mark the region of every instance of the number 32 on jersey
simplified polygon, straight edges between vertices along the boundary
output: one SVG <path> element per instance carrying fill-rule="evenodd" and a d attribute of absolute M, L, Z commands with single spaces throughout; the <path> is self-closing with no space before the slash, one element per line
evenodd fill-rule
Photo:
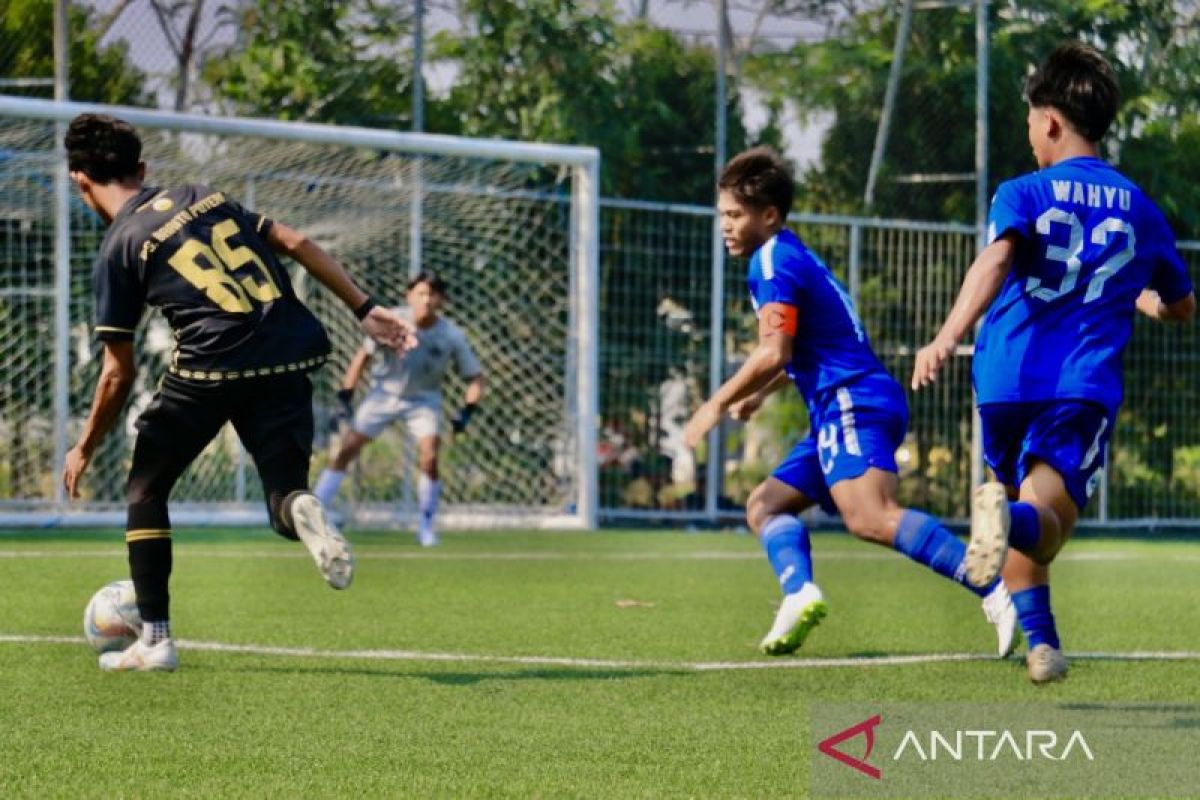
<path fill-rule="evenodd" d="M 1064 264 L 1066 269 L 1058 289 L 1044 286 L 1041 278 L 1033 275 L 1026 280 L 1025 292 L 1036 298 L 1049 303 L 1075 289 L 1082 263 L 1080 255 L 1084 247 L 1085 232 L 1084 227 L 1075 214 L 1059 208 L 1050 208 L 1036 220 L 1036 230 L 1041 236 L 1048 237 L 1054 224 L 1066 226 L 1069 230 L 1069 240 L 1066 246 L 1046 244 L 1046 260 Z M 1107 245 L 1111 235 L 1125 234 L 1125 247 L 1112 255 L 1091 275 L 1083 302 L 1088 303 L 1100 298 L 1108 280 L 1134 258 L 1136 245 L 1135 231 L 1131 223 L 1117 217 L 1108 217 L 1094 227 L 1090 235 L 1091 243 L 1102 247 Z"/>
<path fill-rule="evenodd" d="M 263 261 L 247 245 L 232 247 L 228 241 L 241 231 L 234 219 L 226 219 L 212 227 L 211 246 L 195 238 L 189 239 L 168 259 L 170 266 L 223 310 L 232 313 L 249 313 L 254 309 L 254 301 L 261 305 L 281 298 L 281 293 Z M 263 280 L 258 282 L 253 273 L 239 277 L 235 274 L 246 265 L 253 265 Z"/>

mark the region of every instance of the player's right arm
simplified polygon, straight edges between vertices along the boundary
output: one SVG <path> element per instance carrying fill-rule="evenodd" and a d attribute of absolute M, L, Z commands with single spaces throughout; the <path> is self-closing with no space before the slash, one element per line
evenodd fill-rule
<path fill-rule="evenodd" d="M 414 327 L 389 309 L 374 305 L 367 293 L 358 287 L 339 262 L 300 232 L 279 222 L 274 222 L 266 232 L 267 241 L 276 252 L 287 255 L 299 263 L 358 316 L 364 332 L 380 343 L 401 353 L 412 346 L 416 338 Z"/>
<path fill-rule="evenodd" d="M 911 389 L 916 390 L 935 381 L 938 371 L 953 354 L 959 342 L 970 332 L 1001 290 L 1017 251 L 1019 236 L 1009 231 L 983 249 L 969 269 L 954 305 L 933 341 L 918 351 L 911 380 Z"/>
<path fill-rule="evenodd" d="M 69 497 L 77 499 L 80 479 L 86 470 L 95 451 L 118 418 L 133 385 L 136 373 L 132 339 L 105 341 L 102 367 L 90 411 L 77 444 L 66 455 L 63 474 L 64 485 Z"/>
<path fill-rule="evenodd" d="M 356 387 L 360 381 L 370 359 L 371 354 L 365 346 L 359 348 L 352 358 L 347 368 L 342 385 L 342 390 L 352 392 Z"/>
<path fill-rule="evenodd" d="M 352 358 L 348 366 L 341 386 L 336 394 L 339 405 L 338 411 L 341 418 L 348 420 L 352 418 L 353 414 L 352 402 L 354 390 L 361 379 L 373 352 L 365 345 L 359 348 Z M 373 345 L 373 340 L 366 340 Z"/>

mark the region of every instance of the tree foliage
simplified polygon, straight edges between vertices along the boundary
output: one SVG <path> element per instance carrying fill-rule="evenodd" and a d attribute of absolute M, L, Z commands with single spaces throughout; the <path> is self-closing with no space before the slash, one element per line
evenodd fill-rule
<path fill-rule="evenodd" d="M 1174 0 L 1011 0 L 990 5 L 989 173 L 991 185 L 1034 168 L 1027 140 L 1021 84 L 1027 73 L 1064 40 L 1079 39 L 1096 45 L 1114 62 L 1126 103 L 1106 144 L 1109 156 L 1158 200 L 1182 234 L 1200 234 L 1200 163 L 1186 156 L 1200 128 L 1200 60 L 1195 9 Z M 875 206 L 869 211 L 880 215 L 973 221 L 974 189 L 970 182 L 938 184 L 935 189 L 917 190 L 896 178 L 915 174 L 966 173 L 974 170 L 975 37 L 972 10 L 917 10 L 906 48 L 902 80 Z M 856 16 L 843 18 L 834 37 L 752 57 L 746 67 L 750 82 L 778 98 L 793 98 L 810 117 L 821 111 L 834 115 L 818 164 L 802 176 L 808 206 L 825 210 L 863 212 L 862 197 L 891 62 L 897 23 L 896 5 L 880 3 Z"/>
<path fill-rule="evenodd" d="M 237 15 L 237 27 L 244 33 L 225 53 L 208 59 L 202 74 L 225 106 L 242 113 L 286 119 L 381 127 L 409 127 L 411 116 L 411 57 L 409 47 L 409 21 L 403 8 L 384 0 L 360 0 L 332 3 L 321 0 L 257 0 L 225 12 Z"/>
<path fill-rule="evenodd" d="M 466 0 L 461 8 L 468 23 L 462 32 L 438 34 L 435 56 L 459 70 L 447 100 L 449 131 L 466 135 L 594 145 L 602 151 L 602 190 L 621 196 L 706 203 L 712 199 L 715 84 L 713 53 L 707 48 L 685 46 L 674 34 L 637 23 L 618 23 L 611 6 L 587 7 L 571 0 Z M 730 91 L 728 148 L 740 149 L 746 140 L 736 91 Z"/>
<path fill-rule="evenodd" d="M 96 16 L 91 8 L 73 3 L 69 7 L 69 93 L 72 100 L 124 104 L 138 104 L 148 101 L 143 88 L 145 76 L 129 59 L 126 47 L 122 44 L 100 45 L 102 34 L 96 23 Z M 54 4 L 43 0 L 0 0 L 0 41 L 6 46 L 0 47 L 0 77 L 52 78 L 54 74 L 53 38 Z M 38 87 L 38 95 L 50 96 L 51 89 Z M 43 30 L 47 35 L 34 35 Z"/>

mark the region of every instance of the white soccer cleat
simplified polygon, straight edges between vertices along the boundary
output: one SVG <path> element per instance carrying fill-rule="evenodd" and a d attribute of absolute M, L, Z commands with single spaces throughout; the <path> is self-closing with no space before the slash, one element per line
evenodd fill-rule
<path fill-rule="evenodd" d="M 436 532 L 431 530 L 426 531 L 420 531 L 418 534 L 418 542 L 420 546 L 426 548 L 439 546 L 440 540 Z"/>
<path fill-rule="evenodd" d="M 294 527 L 299 537 L 312 556 L 321 574 L 331 587 L 340 590 L 349 586 L 353 577 L 355 562 L 350 544 L 337 528 L 330 522 L 323 506 L 315 495 L 305 493 L 292 501 L 290 509 Z"/>
<path fill-rule="evenodd" d="M 996 627 L 998 645 L 997 650 L 999 658 L 1004 658 L 1011 654 L 1018 643 L 1020 638 L 1017 613 L 1005 585 L 1001 582 L 982 600 L 982 609 L 988 622 Z"/>
<path fill-rule="evenodd" d="M 178 660 L 174 641 L 170 638 L 159 641 L 156 645 L 146 645 L 140 638 L 124 650 L 102 653 L 99 657 L 99 669 L 108 672 L 131 671 L 147 672 L 152 671 L 173 671 L 177 668 Z"/>
<path fill-rule="evenodd" d="M 1068 663 L 1062 651 L 1043 643 L 1031 649 L 1026 656 L 1026 661 L 1029 677 L 1032 682 L 1039 684 L 1061 680 L 1066 677 L 1068 669 Z"/>
<path fill-rule="evenodd" d="M 1007 554 L 1009 530 L 1011 521 L 1007 494 L 1004 486 L 997 482 L 989 482 L 978 487 L 974 493 L 972 507 L 970 536 L 963 565 L 965 569 L 967 580 L 974 586 L 983 587 L 992 582 L 1000 572 Z"/>
<path fill-rule="evenodd" d="M 798 650 L 809 634 L 829 612 L 821 590 L 811 581 L 804 584 L 800 590 L 785 596 L 779 608 L 772 627 L 760 644 L 760 650 L 769 655 L 786 655 Z"/>

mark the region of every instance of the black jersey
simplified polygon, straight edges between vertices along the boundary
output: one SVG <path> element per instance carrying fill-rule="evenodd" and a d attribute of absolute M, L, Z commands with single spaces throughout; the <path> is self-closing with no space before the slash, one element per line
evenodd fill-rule
<path fill-rule="evenodd" d="M 210 381 L 309 370 L 323 362 L 330 352 L 330 340 L 318 319 L 297 299 L 287 274 L 265 238 L 272 221 L 247 210 L 220 192 L 203 186 L 189 185 L 171 189 L 147 187 L 121 207 L 102 243 L 93 274 L 96 303 L 96 336 L 103 340 L 131 339 L 146 304 L 160 308 L 175 334 L 176 348 L 169 370 L 184 379 Z"/>

